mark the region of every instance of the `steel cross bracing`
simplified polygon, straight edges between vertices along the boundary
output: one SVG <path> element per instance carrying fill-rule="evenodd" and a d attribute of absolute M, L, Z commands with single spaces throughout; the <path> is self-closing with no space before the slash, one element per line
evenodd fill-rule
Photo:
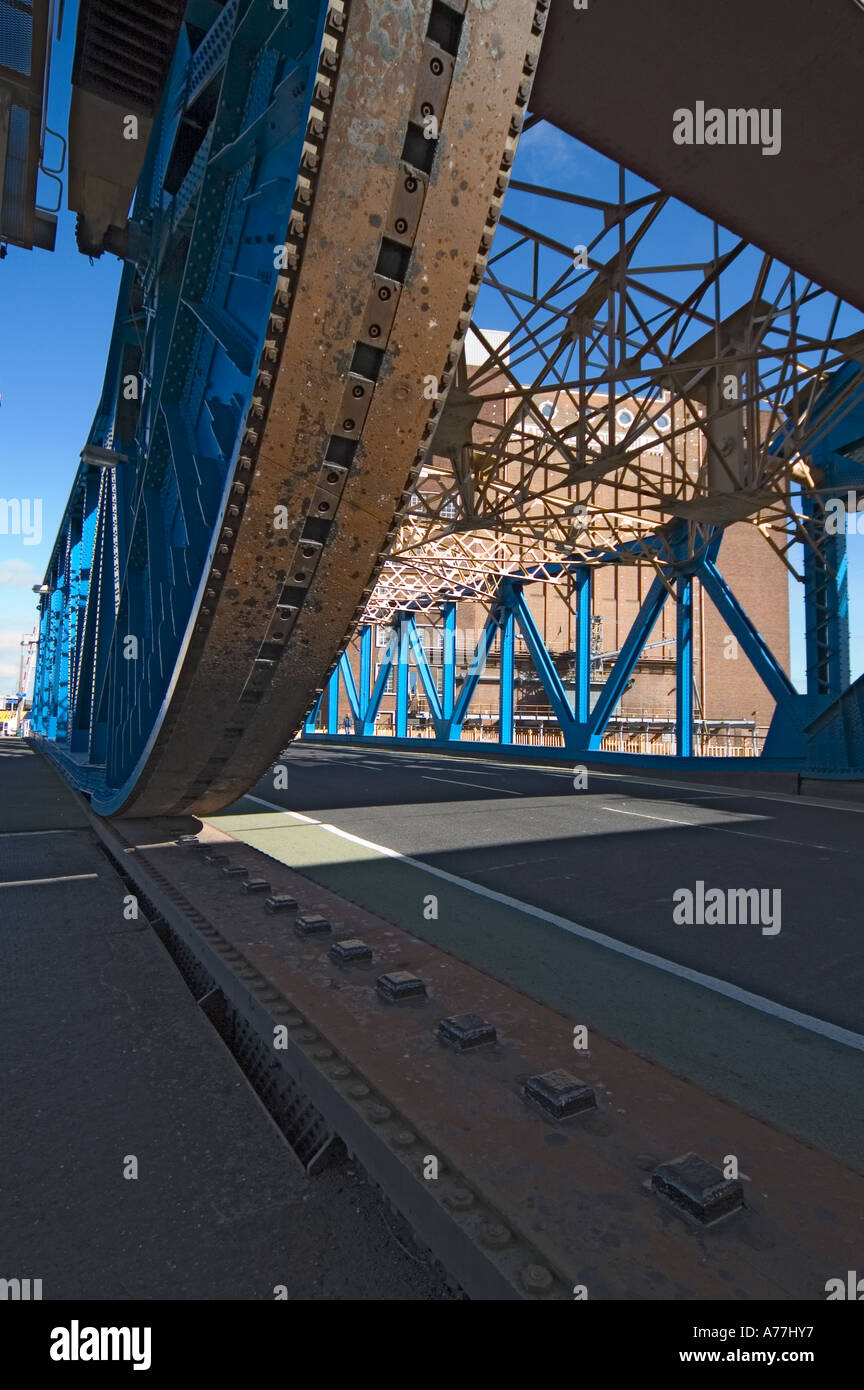
<path fill-rule="evenodd" d="M 448 387 L 485 265 L 535 71 L 547 6 L 496 0 L 463 22 L 467 0 L 403 7 L 397 36 L 382 22 L 377 1 L 231 0 L 220 6 L 189 5 L 126 227 L 111 236 L 126 258 L 103 395 L 46 577 L 34 727 L 67 773 L 103 813 L 143 814 L 226 805 L 261 774 L 302 719 L 366 598 L 382 550 L 405 503 Z M 423 394 L 427 380 L 438 382 L 440 401 Z"/>
<path fill-rule="evenodd" d="M 815 485 L 806 465 L 826 433 L 825 385 L 832 372 L 864 353 L 863 315 L 705 219 L 690 217 L 689 240 L 695 226 L 707 244 L 705 261 L 648 265 L 653 249 L 680 241 L 681 208 L 657 192 L 627 197 L 625 170 L 618 169 L 619 199 L 608 202 L 512 180 L 472 330 L 475 363 L 462 362 L 417 489 L 368 614 L 380 618 L 412 597 L 462 583 L 487 593 L 501 574 L 578 554 L 589 565 L 651 558 L 657 548 L 640 546 L 676 516 L 692 522 L 691 554 L 705 528 L 750 520 L 782 558 L 805 537 L 807 510 L 799 504 L 802 482 L 812 497 Z M 551 199 L 571 205 L 573 228 L 597 227 L 593 237 L 575 251 L 542 230 Z M 850 415 L 861 398 L 862 373 L 852 370 L 832 393 L 831 427 L 854 431 Z M 513 326 L 487 337 L 480 314 Z"/>
<path fill-rule="evenodd" d="M 395 735 L 408 735 L 409 686 L 420 693 L 440 744 L 459 743 L 464 717 L 489 653 L 490 634 L 500 633 L 499 744 L 513 740 L 512 585 L 554 584 L 568 601 L 576 619 L 575 693 L 569 699 L 538 633 L 523 634 L 565 748 L 595 752 L 667 598 L 676 602 L 676 752 L 686 758 L 694 752 L 692 582 L 697 577 L 777 705 L 763 755 L 804 767 L 809 752 L 806 725 L 849 685 L 849 638 L 844 535 L 826 524 L 826 508 L 864 487 L 860 442 L 864 434 L 862 314 L 704 218 L 688 214 L 687 241 L 707 246 L 705 261 L 663 264 L 658 252 L 681 240 L 682 208 L 617 167 L 617 197 L 606 201 L 512 179 L 468 344 L 419 482 L 364 619 L 406 632 L 411 640 L 393 642 L 372 697 L 358 692 L 346 657 L 330 682 L 326 729 L 335 734 L 340 672 L 358 735 L 371 736 L 395 662 Z M 749 524 L 804 586 L 808 679 L 801 697 L 722 579 L 717 554 L 724 527 Z M 593 662 L 578 649 L 590 627 L 590 571 L 607 564 L 650 567 L 655 580 L 590 716 L 582 718 Z M 490 614 L 455 712 L 439 694 L 407 613 L 423 611 L 425 624 L 445 622 L 442 682 L 452 688 L 454 653 L 446 648 L 446 622 L 455 623 L 453 604 L 479 597 Z M 545 226 L 565 203 L 583 244 L 565 244 Z M 841 740 L 820 772 L 850 774 L 860 767 Z M 306 724 L 308 738 L 322 717 L 320 708 Z M 483 321 L 509 325 L 489 333 Z"/>
<path fill-rule="evenodd" d="M 813 713 L 808 697 L 799 695 L 716 567 L 722 532 L 714 535 L 696 558 L 687 558 L 688 528 L 681 523 L 668 539 L 673 559 L 661 567 L 596 699 L 592 702 L 590 637 L 592 568 L 581 564 L 549 565 L 570 583 L 576 604 L 576 643 L 573 691 L 568 690 L 524 597 L 524 587 L 535 578 L 528 572 L 501 580 L 457 695 L 456 601 L 441 606 L 421 605 L 396 615 L 374 684 L 371 680 L 374 624 L 361 627 L 359 682 L 346 652 L 331 676 L 325 696 L 306 721 L 306 738 L 340 734 L 340 688 L 344 690 L 350 712 L 350 735 L 354 738 L 374 738 L 384 695 L 395 674 L 396 702 L 394 737 L 408 739 L 411 709 L 409 675 L 415 671 L 436 737 L 422 739 L 422 747 L 459 745 L 467 715 L 497 638 L 499 644 L 499 715 L 496 721 L 498 746 L 523 756 L 530 751 L 514 737 L 515 641 L 517 630 L 524 641 L 569 756 L 595 755 L 672 588 L 677 617 L 676 666 L 677 693 L 676 758 L 690 760 L 693 756 L 692 592 L 694 579 L 698 579 L 776 701 L 778 711 L 763 754 L 773 767 L 800 767 L 804 744 L 792 736 L 792 728 L 801 724 L 800 709 Z M 440 668 L 433 668 L 416 623 L 419 612 L 428 620 L 431 610 L 441 622 Z M 534 748 L 534 754 L 548 756 L 548 748 Z"/>

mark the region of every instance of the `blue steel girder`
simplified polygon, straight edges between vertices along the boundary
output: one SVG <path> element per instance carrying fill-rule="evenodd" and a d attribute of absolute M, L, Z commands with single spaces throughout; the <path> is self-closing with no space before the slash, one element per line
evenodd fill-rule
<path fill-rule="evenodd" d="M 455 704 L 452 719 L 448 722 L 446 737 L 448 741 L 459 741 L 463 724 L 481 677 L 485 670 L 494 641 L 499 629 L 499 615 L 497 610 L 493 607 L 488 616 L 477 642 L 470 666 Z"/>
<path fill-rule="evenodd" d="M 404 741 L 408 733 L 408 670 L 411 660 L 416 664 L 435 728 L 434 744 L 451 747 L 460 742 L 462 729 L 497 635 L 501 640 L 498 744 L 514 749 L 515 633 L 520 630 L 562 736 L 566 750 L 582 756 L 601 751 L 603 737 L 671 591 L 676 603 L 676 759 L 693 759 L 694 735 L 693 702 L 694 580 L 699 580 L 778 705 L 772 740 L 786 758 L 802 759 L 802 727 L 816 712 L 812 703 L 799 696 L 789 678 L 719 572 L 717 560 L 724 530 L 711 527 L 694 536 L 691 523 L 681 522 L 667 529 L 654 548 L 658 571 L 590 713 L 591 570 L 583 564 L 568 561 L 554 567 L 561 573 L 569 572 L 573 579 L 576 619 L 575 679 L 572 703 L 523 594 L 529 575 L 501 579 L 458 697 L 451 706 L 448 692 L 456 689 L 455 653 L 456 601 L 440 605 L 444 642 L 440 691 L 425 657 L 414 613 L 435 606 L 430 599 L 418 600 L 398 618 L 396 640 L 390 643 L 375 686 L 368 700 L 360 700 L 347 652 L 331 678 L 335 701 L 341 672 L 355 718 L 355 730 L 360 737 L 373 737 L 386 686 L 395 665 L 397 697 L 396 738 Z M 364 628 L 360 651 L 371 642 L 371 627 Z M 306 735 L 315 734 L 315 717 L 306 722 Z"/>
<path fill-rule="evenodd" d="M 713 560 L 706 559 L 700 570 L 699 577 L 703 587 L 723 620 L 744 651 L 755 670 L 779 707 L 796 699 L 797 692 L 791 679 L 774 656 L 765 640 L 734 595 Z"/>
<path fill-rule="evenodd" d="M 503 581 L 499 594 L 501 604 L 504 610 L 511 610 L 521 633 L 567 744 L 575 743 L 576 738 L 576 728 L 574 715 L 567 694 L 551 656 L 544 642 L 525 600 L 521 585 L 516 585 L 508 579 Z"/>
<path fill-rule="evenodd" d="M 808 542 L 804 548 L 805 640 L 807 692 L 815 696 L 839 696 L 849 684 L 850 666 L 847 554 L 845 525 L 831 527 L 831 501 L 840 502 L 839 516 L 844 523 L 848 509 L 847 499 L 804 493 L 801 506 L 805 516 L 804 528 Z"/>
<path fill-rule="evenodd" d="M 502 607 L 499 623 L 500 633 L 499 712 L 499 742 L 508 743 L 513 742 L 514 730 L 515 643 L 515 610 L 510 607 Z"/>
<path fill-rule="evenodd" d="M 400 623 L 400 643 L 407 640 L 406 663 L 409 657 L 413 658 L 437 729 L 443 724 L 443 712 L 440 694 L 426 656 L 414 616 L 410 613 L 402 616 Z"/>
<path fill-rule="evenodd" d="M 693 752 L 693 579 L 687 575 L 677 578 L 676 591 L 676 752 L 679 757 L 691 757 Z"/>
<path fill-rule="evenodd" d="M 574 666 L 575 670 L 574 717 L 576 724 L 580 726 L 587 725 L 590 709 L 591 635 L 592 617 L 592 596 L 593 584 L 592 571 L 589 566 L 579 566 L 573 575 L 575 618 L 575 647 Z"/>
<path fill-rule="evenodd" d="M 600 693 L 587 722 L 587 749 L 599 749 L 608 723 L 624 692 L 650 634 L 659 617 L 668 594 L 666 585 L 661 577 L 657 576 L 653 581 Z"/>
<path fill-rule="evenodd" d="M 287 6 L 236 0 L 221 8 L 202 1 L 187 10 L 186 24 L 211 18 L 210 30 L 195 50 L 183 26 L 138 184 L 102 394 L 87 442 L 127 457 L 109 472 L 81 465 L 56 547 L 38 679 L 40 700 L 33 726 L 103 769 L 108 785 L 122 789 L 145 753 L 194 618 L 216 528 L 229 505 L 228 480 L 236 467 L 279 271 L 274 251 L 289 225 L 312 90 L 328 7 L 324 0 L 288 0 Z M 195 121 L 204 109 L 215 112 L 196 149 L 178 142 L 178 133 L 190 110 Z"/>

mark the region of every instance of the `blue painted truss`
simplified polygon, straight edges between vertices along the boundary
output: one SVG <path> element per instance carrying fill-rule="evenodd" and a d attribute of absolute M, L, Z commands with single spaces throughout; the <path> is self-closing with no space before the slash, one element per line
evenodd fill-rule
<path fill-rule="evenodd" d="M 574 589 L 576 629 L 573 689 L 568 691 L 526 603 L 523 589 L 538 576 L 529 571 L 501 580 L 457 696 L 456 648 L 457 600 L 438 605 L 424 600 L 398 615 L 373 688 L 371 680 L 373 627 L 360 628 L 359 683 L 346 650 L 319 702 L 306 721 L 303 739 L 373 739 L 386 690 L 395 682 L 394 744 L 446 749 L 462 746 L 463 726 L 496 640 L 500 654 L 496 747 L 519 757 L 555 755 L 554 746 L 530 748 L 514 741 L 515 634 L 523 638 L 568 759 L 741 769 L 740 758 L 694 757 L 693 662 L 693 582 L 697 579 L 776 704 L 759 763 L 760 767 L 830 778 L 864 778 L 864 677 L 849 688 L 849 622 L 843 530 L 828 524 L 839 508 L 829 506 L 831 497 L 842 501 L 843 515 L 864 485 L 864 373 L 852 362 L 835 373 L 823 394 L 821 413 L 825 425 L 808 461 L 812 484 L 801 495 L 806 524 L 804 605 L 807 651 L 807 691 L 800 694 L 725 580 L 718 564 L 723 531 L 708 528 L 694 554 L 686 523 L 676 523 L 654 539 L 656 575 L 619 653 L 592 705 L 590 635 L 593 568 L 576 560 L 544 567 L 550 577 L 567 571 Z M 602 741 L 664 607 L 669 601 L 676 604 L 676 755 L 604 752 Z M 417 627 L 417 611 L 439 610 L 443 638 L 441 668 L 431 667 Z M 435 737 L 408 737 L 411 691 L 421 689 L 425 696 Z M 339 725 L 340 692 L 344 690 L 350 712 L 349 725 Z"/>
<path fill-rule="evenodd" d="M 90 792 L 102 813 L 110 813 L 127 799 L 160 729 L 200 606 L 220 529 L 231 512 L 232 480 L 253 398 L 279 271 L 279 252 L 290 226 L 328 0 L 231 0 L 220 10 L 201 2 L 188 7 L 135 196 L 102 395 L 43 584 L 33 726 L 72 782 Z"/>

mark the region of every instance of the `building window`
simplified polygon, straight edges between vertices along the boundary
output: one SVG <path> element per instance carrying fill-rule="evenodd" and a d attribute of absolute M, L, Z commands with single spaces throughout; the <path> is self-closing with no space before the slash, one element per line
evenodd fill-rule
<path fill-rule="evenodd" d="M 618 424 L 624 427 L 630 426 L 633 422 L 634 417 L 631 411 L 624 409 L 620 409 L 616 414 L 616 420 Z"/>

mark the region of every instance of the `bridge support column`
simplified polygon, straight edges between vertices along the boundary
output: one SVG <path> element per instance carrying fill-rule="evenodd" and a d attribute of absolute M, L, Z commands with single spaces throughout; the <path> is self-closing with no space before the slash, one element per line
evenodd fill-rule
<path fill-rule="evenodd" d="M 679 576 L 677 581 L 676 636 L 676 750 L 678 757 L 691 757 L 693 753 L 693 609 L 692 605 L 693 593 L 692 576 Z"/>
<path fill-rule="evenodd" d="M 846 539 L 844 523 L 837 524 L 837 513 L 844 520 L 847 514 L 847 497 L 831 499 L 804 494 L 803 509 L 807 519 L 805 525 L 812 544 L 805 547 L 804 574 L 806 663 L 807 695 L 839 696 L 849 684 L 850 674 Z M 828 507 L 829 500 L 842 503 L 839 508 Z M 826 517 L 826 510 L 835 514 Z"/>

